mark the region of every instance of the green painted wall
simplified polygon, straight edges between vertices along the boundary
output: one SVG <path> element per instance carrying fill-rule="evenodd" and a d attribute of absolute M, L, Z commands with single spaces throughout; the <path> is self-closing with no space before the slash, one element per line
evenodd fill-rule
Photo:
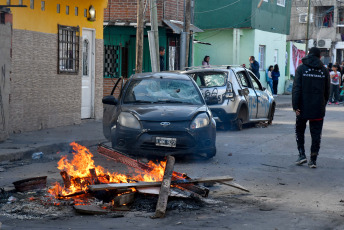
<path fill-rule="evenodd" d="M 197 0 L 195 3 L 195 24 L 199 27 L 203 29 L 239 28 L 251 28 L 276 33 L 289 34 L 291 6 L 291 1 L 285 1 L 286 3 L 285 7 L 277 5 L 277 1 L 270 0 L 267 2 L 263 2 L 260 8 L 257 7 L 260 0 L 212 0 L 210 5 L 210 0 Z"/>
<path fill-rule="evenodd" d="M 210 65 L 227 65 L 232 63 L 233 57 L 232 59 L 233 45 L 233 33 L 231 28 L 227 30 L 215 31 L 210 30 L 202 33 L 198 33 L 195 37 L 195 39 L 200 40 L 211 43 L 211 45 L 198 44 L 194 44 L 194 66 L 201 66 L 203 60 L 206 55 L 210 56 Z"/>
<path fill-rule="evenodd" d="M 279 92 L 283 94 L 285 85 L 286 47 L 286 35 L 258 30 L 246 29 L 241 29 L 242 34 L 240 38 L 240 55 L 239 60 L 240 64 L 245 64 L 249 67 L 249 56 L 255 56 L 258 61 L 259 54 L 259 46 L 262 45 L 266 47 L 265 60 L 265 65 L 264 70 L 270 65 L 274 65 L 274 53 L 276 49 L 278 53 L 277 64 L 279 65 L 281 77 L 279 83 Z M 211 45 L 197 44 L 194 45 L 194 66 L 200 66 L 205 55 L 210 56 L 210 65 L 229 65 L 233 63 L 233 29 L 227 29 L 225 30 L 208 30 L 202 33 L 198 33 L 195 35 L 195 39 L 205 42 L 211 43 Z M 267 87 L 265 75 L 265 71 L 260 71 L 261 81 L 264 87 Z"/>
<path fill-rule="evenodd" d="M 274 53 L 276 49 L 278 52 L 277 64 L 279 65 L 280 75 L 278 87 L 278 93 L 280 94 L 284 92 L 285 83 L 286 77 L 285 78 L 286 54 L 286 35 L 263 31 L 258 30 L 254 30 L 255 35 L 254 44 L 254 55 L 258 60 L 259 52 L 259 45 L 263 45 L 266 47 L 265 68 L 263 69 L 267 69 L 269 65 L 274 65 Z M 267 87 L 265 73 L 265 71 L 260 71 L 261 78 L 261 82 Z"/>
<path fill-rule="evenodd" d="M 132 27 L 118 26 L 108 26 L 104 28 L 104 45 L 113 45 L 125 47 L 128 47 L 128 76 L 134 74 L 136 56 L 136 28 Z M 150 30 L 150 26 L 144 29 L 144 34 L 143 63 L 143 72 L 151 72 L 151 65 L 149 47 L 147 30 Z M 167 51 L 167 43 L 166 28 L 159 28 L 159 45 L 165 47 Z M 122 54 L 120 53 L 119 61 L 120 71 L 119 76 L 121 76 Z M 168 61 L 165 54 L 165 62 L 168 67 Z M 104 77 L 109 77 L 108 75 Z"/>
<path fill-rule="evenodd" d="M 210 0 L 196 0 L 194 13 L 195 17 L 195 25 L 203 29 L 229 28 L 245 28 L 251 27 L 251 5 L 252 7 L 251 0 Z"/>

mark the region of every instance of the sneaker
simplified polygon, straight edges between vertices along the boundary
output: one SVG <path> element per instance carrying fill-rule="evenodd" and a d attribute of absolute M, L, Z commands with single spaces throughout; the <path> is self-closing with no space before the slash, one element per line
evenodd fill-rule
<path fill-rule="evenodd" d="M 316 167 L 317 154 L 312 155 L 312 153 L 310 159 L 310 160 L 308 164 L 309 167 L 312 168 L 316 168 L 317 166 Z"/>
<path fill-rule="evenodd" d="M 331 105 L 333 103 L 329 102 L 328 105 Z"/>
<path fill-rule="evenodd" d="M 309 167 L 312 168 L 316 168 L 317 167 L 316 164 L 316 160 L 310 160 L 308 164 Z"/>
<path fill-rule="evenodd" d="M 305 154 L 300 154 L 299 157 L 295 163 L 297 165 L 301 165 L 305 163 L 307 163 L 307 159 Z"/>
<path fill-rule="evenodd" d="M 339 102 L 334 103 L 337 105 L 339 105 Z"/>

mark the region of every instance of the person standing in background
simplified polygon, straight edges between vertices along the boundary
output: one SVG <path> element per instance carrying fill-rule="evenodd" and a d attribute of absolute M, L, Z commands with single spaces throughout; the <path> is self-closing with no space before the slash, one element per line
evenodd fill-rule
<path fill-rule="evenodd" d="M 279 68 L 277 64 L 275 64 L 272 72 L 271 73 L 273 84 L 273 91 L 275 95 L 276 97 L 278 93 L 278 79 L 280 76 Z"/>
<path fill-rule="evenodd" d="M 338 65 L 334 65 L 332 66 L 332 70 L 330 73 L 331 84 L 330 87 L 330 92 L 329 103 L 327 104 L 331 105 L 333 101 L 337 106 L 339 103 L 339 91 L 340 87 L 339 87 L 341 83 L 341 75 L 339 71 L 338 70 L 339 66 Z M 333 99 L 334 97 L 334 101 Z"/>
<path fill-rule="evenodd" d="M 159 47 L 160 64 L 160 71 L 164 71 L 166 70 L 165 67 L 165 62 L 164 58 L 165 52 L 165 48 L 163 47 Z"/>
<path fill-rule="evenodd" d="M 207 56 L 207 54 L 204 58 L 204 60 L 202 62 L 202 66 L 210 66 L 210 62 L 209 64 L 210 60 L 210 56 Z"/>
<path fill-rule="evenodd" d="M 269 86 L 270 86 L 271 92 L 273 94 L 274 94 L 273 85 L 272 75 L 271 74 L 273 70 L 273 66 L 271 64 L 267 70 L 267 79 L 266 79 Z"/>
<path fill-rule="evenodd" d="M 250 65 L 249 69 L 253 72 L 258 79 L 260 79 L 260 75 L 259 70 L 260 67 L 258 62 L 256 61 L 254 56 L 250 56 L 249 59 Z"/>

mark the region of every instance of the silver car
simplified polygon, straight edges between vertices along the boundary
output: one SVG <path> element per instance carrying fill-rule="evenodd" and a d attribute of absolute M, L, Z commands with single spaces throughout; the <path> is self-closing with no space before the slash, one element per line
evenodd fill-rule
<path fill-rule="evenodd" d="M 276 103 L 271 93 L 266 89 L 262 85 L 255 75 L 249 70 L 241 66 L 212 66 L 208 67 L 193 67 L 188 69 L 184 72 L 192 77 L 199 87 L 205 99 L 213 114 L 215 120 L 226 128 L 233 127 L 238 130 L 242 129 L 243 124 L 265 121 L 271 124 L 274 117 Z"/>

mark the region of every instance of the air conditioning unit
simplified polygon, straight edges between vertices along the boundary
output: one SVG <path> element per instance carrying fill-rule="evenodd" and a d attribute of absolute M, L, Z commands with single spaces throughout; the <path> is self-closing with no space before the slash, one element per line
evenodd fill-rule
<path fill-rule="evenodd" d="M 307 23 L 307 15 L 309 14 L 305 13 L 302 13 L 304 14 L 299 14 L 299 23 Z M 308 22 L 313 23 L 313 14 L 310 14 L 310 21 Z"/>
<path fill-rule="evenodd" d="M 332 43 L 331 39 L 318 39 L 317 42 L 317 47 L 319 48 L 323 48 L 330 49 L 331 47 L 331 43 Z"/>
<path fill-rule="evenodd" d="M 315 43 L 314 39 L 309 39 L 308 42 L 308 48 L 312 48 L 312 47 L 316 46 L 316 41 Z"/>

